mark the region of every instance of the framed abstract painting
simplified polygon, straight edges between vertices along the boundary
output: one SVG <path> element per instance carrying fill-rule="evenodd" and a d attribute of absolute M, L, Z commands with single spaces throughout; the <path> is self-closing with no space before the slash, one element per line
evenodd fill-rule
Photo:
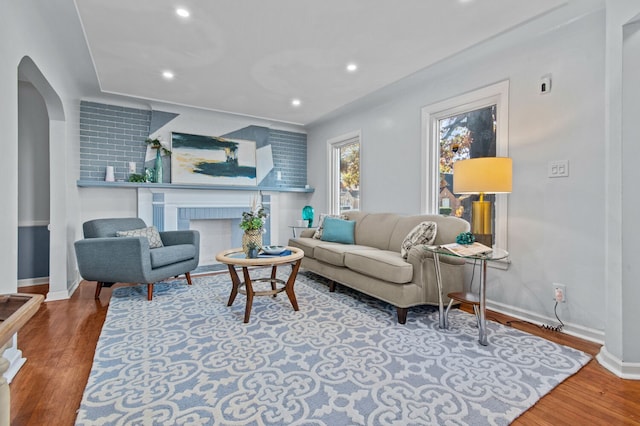
<path fill-rule="evenodd" d="M 171 136 L 172 141 L 171 168 L 172 183 L 189 184 L 232 185 L 257 185 L 256 170 L 256 141 L 223 138 L 219 137 L 195 135 L 173 132 Z"/>

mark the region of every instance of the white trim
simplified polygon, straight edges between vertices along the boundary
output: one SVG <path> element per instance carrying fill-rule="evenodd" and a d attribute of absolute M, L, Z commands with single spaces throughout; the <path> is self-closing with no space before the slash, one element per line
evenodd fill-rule
<path fill-rule="evenodd" d="M 48 284 L 49 282 L 49 277 L 41 277 L 37 278 L 33 278 L 25 279 L 18 280 L 18 287 L 25 287 L 39 285 Z"/>
<path fill-rule="evenodd" d="M 636 380 L 640 380 L 640 363 L 636 363 L 624 362 L 609 352 L 604 345 L 596 356 L 596 358 L 601 365 L 617 376 L 623 379 Z"/>
<path fill-rule="evenodd" d="M 32 220 L 30 221 L 26 220 L 24 221 L 19 221 L 18 223 L 18 227 L 40 227 L 47 226 L 48 228 L 50 221 L 48 220 Z"/>
<path fill-rule="evenodd" d="M 327 181 L 327 188 L 330 188 L 327 192 L 327 209 L 326 211 L 332 214 L 339 214 L 340 212 L 339 200 L 340 194 L 335 195 L 334 187 L 335 183 L 334 181 L 336 174 L 334 157 L 335 153 L 335 149 L 345 144 L 355 142 L 357 141 L 359 145 L 360 165 L 360 184 L 359 182 L 360 192 L 359 209 L 362 210 L 362 143 L 361 130 L 356 130 L 339 136 L 331 138 L 327 140 L 327 163 L 328 168 Z"/>
<path fill-rule="evenodd" d="M 24 365 L 27 359 L 22 356 L 22 352 L 17 346 L 17 333 L 12 336 L 12 345 L 6 348 L 4 352 L 0 352 L 0 357 L 4 358 L 9 362 L 9 366 L 3 375 L 9 385 L 15 376 L 23 365 Z"/>
<path fill-rule="evenodd" d="M 489 300 L 487 300 L 487 309 L 538 325 L 553 325 L 558 323 L 556 318 L 547 317 L 531 311 L 521 309 L 508 305 Z M 575 324 L 569 323 L 565 323 L 562 332 L 566 334 L 599 344 L 603 344 L 605 336 L 604 331 L 585 327 Z"/>
<path fill-rule="evenodd" d="M 508 124 L 509 96 L 509 79 L 451 98 L 421 108 L 422 122 L 422 144 L 421 211 L 425 214 L 438 214 L 439 173 L 438 160 L 439 155 L 437 128 L 437 121 L 442 118 L 453 115 L 495 104 L 498 126 L 496 137 L 496 156 L 503 157 L 508 156 Z M 496 194 L 495 211 L 496 216 L 495 243 L 497 247 L 507 249 L 507 225 L 508 211 L 507 194 Z"/>

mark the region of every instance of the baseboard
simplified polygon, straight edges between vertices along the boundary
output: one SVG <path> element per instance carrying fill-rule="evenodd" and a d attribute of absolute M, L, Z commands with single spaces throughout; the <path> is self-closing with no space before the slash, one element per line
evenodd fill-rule
<path fill-rule="evenodd" d="M 609 352 L 605 346 L 603 346 L 597 355 L 596 358 L 601 365 L 620 378 L 634 380 L 640 380 L 640 363 L 634 363 L 624 362 Z"/>
<path fill-rule="evenodd" d="M 548 325 L 557 324 L 557 319 L 540 315 L 536 313 L 511 306 L 487 300 L 487 309 L 507 315 L 511 316 L 518 319 L 530 322 L 537 325 Z M 565 322 L 562 331 L 563 333 L 596 343 L 600 344 L 604 344 L 604 331 L 593 329 L 570 323 Z"/>
<path fill-rule="evenodd" d="M 17 284 L 18 288 L 39 285 L 48 284 L 49 282 L 49 277 L 39 277 L 41 278 L 36 278 L 24 279 L 18 280 Z"/>
<path fill-rule="evenodd" d="M 3 353 L 0 351 L 0 356 L 4 357 L 9 363 L 9 367 L 8 368 L 3 375 L 7 382 L 7 383 L 11 383 L 12 380 L 26 361 L 26 358 L 22 357 L 22 352 L 16 346 L 16 339 L 15 334 L 13 340 L 13 345 L 6 349 Z"/>

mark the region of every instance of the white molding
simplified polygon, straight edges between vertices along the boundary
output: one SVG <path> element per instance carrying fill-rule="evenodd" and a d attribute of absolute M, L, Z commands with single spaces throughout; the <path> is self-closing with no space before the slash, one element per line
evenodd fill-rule
<path fill-rule="evenodd" d="M 48 228 L 50 221 L 48 220 L 25 220 L 23 221 L 19 221 L 18 223 L 18 227 L 40 227 L 47 226 Z"/>
<path fill-rule="evenodd" d="M 3 376 L 10 385 L 12 380 L 26 361 L 26 358 L 22 357 L 22 351 L 17 348 L 17 334 L 14 334 L 12 338 L 12 346 L 8 347 L 3 353 L 0 353 L 0 356 L 6 359 L 9 363 L 8 369 L 4 372 Z"/>
<path fill-rule="evenodd" d="M 489 300 L 487 300 L 487 309 L 538 325 L 551 325 L 557 323 L 557 319 L 540 315 L 534 312 L 518 308 L 508 305 Z M 562 332 L 569 335 L 599 344 L 604 344 L 605 335 L 603 330 L 594 329 L 571 323 L 565 323 Z"/>
<path fill-rule="evenodd" d="M 49 282 L 49 277 L 37 277 L 39 278 L 34 278 L 24 279 L 18 280 L 18 288 L 39 285 L 48 284 Z"/>
<path fill-rule="evenodd" d="M 439 174 L 438 158 L 439 154 L 437 128 L 437 121 L 442 118 L 481 108 L 495 104 L 497 109 L 498 130 L 496 136 L 496 157 L 508 157 L 508 149 L 509 121 L 508 117 L 509 107 L 509 80 L 504 80 L 424 107 L 421 109 L 422 121 L 421 149 L 422 161 L 421 184 L 421 213 L 426 214 L 438 214 Z M 496 246 L 508 250 L 507 228 L 508 210 L 507 194 L 496 194 L 495 209 L 496 220 L 495 226 Z"/>
<path fill-rule="evenodd" d="M 640 363 L 636 363 L 624 362 L 609 352 L 604 345 L 596 356 L 596 358 L 602 366 L 617 376 L 623 379 L 640 380 Z"/>
<path fill-rule="evenodd" d="M 340 194 L 334 194 L 334 180 L 336 173 L 334 161 L 334 150 L 343 144 L 352 142 L 356 138 L 360 146 L 359 150 L 360 160 L 360 184 L 359 182 L 360 191 L 359 210 L 363 210 L 362 201 L 363 163 L 362 150 L 362 136 L 361 128 L 332 138 L 328 139 L 326 143 L 326 164 L 328 165 L 327 182 L 327 209 L 326 211 L 332 214 L 340 214 L 340 208 L 339 204 L 340 200 Z"/>

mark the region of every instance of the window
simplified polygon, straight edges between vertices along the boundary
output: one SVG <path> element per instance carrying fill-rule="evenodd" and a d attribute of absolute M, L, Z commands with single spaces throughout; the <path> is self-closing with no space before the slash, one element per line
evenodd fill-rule
<path fill-rule="evenodd" d="M 453 163 L 459 160 L 471 158 L 508 155 L 508 81 L 506 81 L 423 108 L 423 183 L 423 211 L 431 214 L 436 213 L 457 216 L 471 222 L 471 202 L 479 199 L 477 195 L 458 195 L 453 193 Z M 485 195 L 485 200 L 493 202 L 493 227 L 494 242 L 498 247 L 507 249 L 506 227 L 507 213 L 506 194 Z"/>
<path fill-rule="evenodd" d="M 329 197 L 330 207 L 329 211 L 333 214 L 338 214 L 347 211 L 360 209 L 360 131 L 336 137 L 328 141 L 330 171 L 329 176 Z"/>

